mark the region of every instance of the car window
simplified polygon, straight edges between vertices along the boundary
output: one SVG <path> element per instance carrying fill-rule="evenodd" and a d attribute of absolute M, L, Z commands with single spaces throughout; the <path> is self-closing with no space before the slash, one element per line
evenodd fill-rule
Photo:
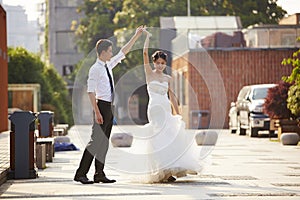
<path fill-rule="evenodd" d="M 252 100 L 253 98 L 253 100 L 264 99 L 266 98 L 267 94 L 269 88 L 257 88 L 253 90 Z"/>

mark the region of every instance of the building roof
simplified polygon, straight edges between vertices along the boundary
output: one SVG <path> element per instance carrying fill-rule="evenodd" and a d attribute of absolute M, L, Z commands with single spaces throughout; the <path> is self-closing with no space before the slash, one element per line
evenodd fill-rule
<path fill-rule="evenodd" d="M 295 13 L 295 14 L 287 16 L 288 17 L 285 17 L 279 21 L 279 24 L 282 25 L 300 25 L 300 13 Z"/>

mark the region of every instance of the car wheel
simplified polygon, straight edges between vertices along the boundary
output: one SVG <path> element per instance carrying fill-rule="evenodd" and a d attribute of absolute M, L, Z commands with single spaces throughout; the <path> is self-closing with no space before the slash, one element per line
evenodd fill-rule
<path fill-rule="evenodd" d="M 240 128 L 240 134 L 238 135 L 246 135 L 246 129 Z"/>
<path fill-rule="evenodd" d="M 272 137 L 277 137 L 277 135 L 276 135 L 274 130 L 269 130 L 269 136 Z"/>
<path fill-rule="evenodd" d="M 254 128 L 250 127 L 250 137 L 258 137 L 258 133 L 259 129 L 258 128 Z"/>
<path fill-rule="evenodd" d="M 234 134 L 238 131 L 235 129 L 231 129 L 231 133 Z"/>

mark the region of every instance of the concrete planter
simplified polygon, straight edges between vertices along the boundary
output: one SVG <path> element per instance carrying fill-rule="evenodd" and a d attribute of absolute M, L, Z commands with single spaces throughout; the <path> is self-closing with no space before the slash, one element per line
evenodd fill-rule
<path fill-rule="evenodd" d="M 198 131 L 200 132 L 196 133 L 195 138 L 197 145 L 215 145 L 217 141 L 218 137 L 218 133 L 216 131 L 206 130 L 204 131 Z"/>
<path fill-rule="evenodd" d="M 298 133 L 299 136 L 300 134 L 300 127 L 298 125 L 299 122 L 297 120 L 283 119 L 278 119 L 275 121 L 275 125 L 278 129 L 278 139 L 281 140 L 281 135 L 284 133 Z"/>
<path fill-rule="evenodd" d="M 280 138 L 282 144 L 285 145 L 297 145 L 299 141 L 300 138 L 298 134 L 293 132 L 289 132 L 291 133 L 283 133 Z"/>
<path fill-rule="evenodd" d="M 133 136 L 126 133 L 116 133 L 111 136 L 111 142 L 114 148 L 115 147 L 130 147 L 132 143 L 133 139 Z"/>

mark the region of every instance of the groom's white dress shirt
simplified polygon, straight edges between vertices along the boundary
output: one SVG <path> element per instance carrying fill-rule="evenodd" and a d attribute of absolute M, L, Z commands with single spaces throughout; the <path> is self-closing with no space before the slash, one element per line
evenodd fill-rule
<path fill-rule="evenodd" d="M 106 71 L 105 66 L 104 68 L 105 63 L 97 58 L 96 62 L 92 65 L 89 71 L 89 74 L 87 82 L 87 92 L 95 92 L 96 96 L 96 99 L 99 99 L 104 101 L 111 102 L 112 100 L 111 88 L 110 85 L 109 78 Z M 125 56 L 121 49 L 118 54 L 113 57 L 106 63 L 110 73 L 113 81 L 113 76 L 112 69 L 125 58 Z M 114 85 L 114 80 L 113 83 Z"/>

